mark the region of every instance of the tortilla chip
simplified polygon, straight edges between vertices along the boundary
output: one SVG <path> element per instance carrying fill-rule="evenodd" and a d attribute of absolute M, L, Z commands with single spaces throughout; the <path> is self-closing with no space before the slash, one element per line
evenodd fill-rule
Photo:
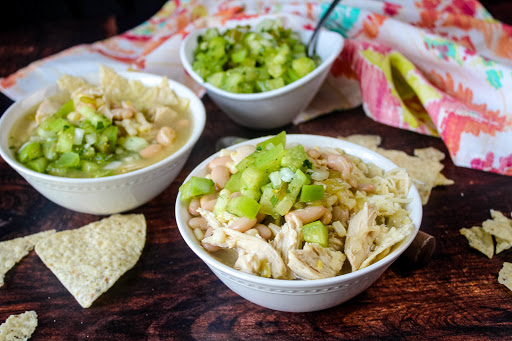
<path fill-rule="evenodd" d="M 35 245 L 36 252 L 44 263 L 56 276 L 66 288 L 84 308 L 88 308 L 98 297 L 109 289 L 122 275 L 136 264 L 142 252 L 146 237 L 146 222 L 143 214 L 134 214 L 130 215 L 114 215 L 100 221 L 94 222 L 77 229 L 59 232 L 43 240 Z"/>
<path fill-rule="evenodd" d="M 399 229 L 393 227 L 381 237 L 376 240 L 375 249 L 369 253 L 368 257 L 364 260 L 359 268 L 360 269 L 364 268 L 377 261 L 384 258 L 380 256 L 383 252 L 384 256 L 388 254 L 393 246 L 402 241 L 407 236 L 411 233 L 413 229 L 413 225 L 411 223 L 409 226 L 405 226 Z"/>
<path fill-rule="evenodd" d="M 94 87 L 93 85 L 89 83 L 84 79 L 80 77 L 68 75 L 62 75 L 57 81 L 58 87 L 63 91 L 70 92 L 68 93 L 73 94 L 74 92 L 79 90 L 84 91 L 86 90 Z"/>
<path fill-rule="evenodd" d="M 443 185 L 452 185 L 454 182 L 444 176 L 440 173 L 444 166 L 440 161 L 445 158 L 444 153 L 432 147 L 416 149 L 414 151 L 415 156 L 411 156 L 402 151 L 389 149 L 378 148 L 382 139 L 377 135 L 352 135 L 344 138 L 338 137 L 341 139 L 362 145 L 362 146 L 373 150 L 395 163 L 398 167 L 405 168 L 412 179 L 420 195 L 423 206 L 427 203 L 433 187 Z"/>
<path fill-rule="evenodd" d="M 345 137 L 337 137 L 339 138 L 349 142 L 357 144 L 369 149 L 374 150 L 376 150 L 379 145 L 381 144 L 382 140 L 380 136 L 376 135 L 367 135 L 356 134 Z"/>
<path fill-rule="evenodd" d="M 167 78 L 163 78 L 161 84 L 157 86 L 145 86 L 140 80 L 129 80 L 119 75 L 112 69 L 100 64 L 100 81 L 105 93 L 108 93 L 116 101 L 129 100 L 137 109 L 142 110 L 160 105 L 167 106 L 179 111 L 185 110 L 188 105 L 188 99 L 178 97 L 174 91 L 169 86 Z"/>
<path fill-rule="evenodd" d="M 461 234 L 465 236 L 469 242 L 470 246 L 485 254 L 488 258 L 492 258 L 494 251 L 494 245 L 491 234 L 488 233 L 481 227 L 474 226 L 469 229 L 467 228 L 463 228 L 459 230 Z"/>
<path fill-rule="evenodd" d="M 37 315 L 35 311 L 25 311 L 27 312 L 17 315 L 11 315 L 0 327 L 0 341 L 25 340 L 30 339 L 38 324 Z"/>
<path fill-rule="evenodd" d="M 435 148 L 431 147 L 426 147 L 428 148 L 425 148 L 415 149 L 413 154 L 421 159 L 426 160 L 440 161 L 444 160 L 445 156 L 445 154 L 439 150 Z"/>
<path fill-rule="evenodd" d="M 498 280 L 499 283 L 504 285 L 510 290 L 512 290 L 512 263 L 508 262 L 504 262 L 503 266 L 499 273 Z"/>
<path fill-rule="evenodd" d="M 505 217 L 501 212 L 497 211 L 491 209 L 490 211 L 493 218 L 487 220 L 482 223 L 484 230 L 493 235 L 507 241 L 512 242 L 512 221 Z"/>
<path fill-rule="evenodd" d="M 0 287 L 4 285 L 4 279 L 6 274 L 10 269 L 30 252 L 38 241 L 56 232 L 53 230 L 46 231 L 6 241 L 0 242 Z"/>
<path fill-rule="evenodd" d="M 499 238 L 500 237 L 495 237 L 496 243 L 496 254 L 497 254 L 508 249 L 512 247 L 512 241 L 507 240 Z"/>

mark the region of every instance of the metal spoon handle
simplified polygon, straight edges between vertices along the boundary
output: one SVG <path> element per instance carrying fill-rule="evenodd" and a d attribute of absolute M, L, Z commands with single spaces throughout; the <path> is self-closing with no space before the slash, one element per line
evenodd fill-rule
<path fill-rule="evenodd" d="M 313 33 L 310 38 L 307 48 L 307 54 L 310 58 L 313 57 L 316 49 L 316 43 L 318 35 L 325 22 L 331 13 L 334 8 L 341 1 L 339 0 L 334 0 L 324 14 L 315 28 Z"/>

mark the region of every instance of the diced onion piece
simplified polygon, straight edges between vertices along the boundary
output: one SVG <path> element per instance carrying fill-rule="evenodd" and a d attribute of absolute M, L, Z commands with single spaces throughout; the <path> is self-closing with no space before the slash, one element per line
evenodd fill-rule
<path fill-rule="evenodd" d="M 281 179 L 280 172 L 278 171 L 274 172 L 273 171 L 270 175 L 269 173 L 269 178 L 274 188 L 280 185 L 282 180 Z"/>
<path fill-rule="evenodd" d="M 97 141 L 97 137 L 96 133 L 90 133 L 85 135 L 86 144 L 88 145 L 92 145 Z"/>
<path fill-rule="evenodd" d="M 127 137 L 124 143 L 124 148 L 131 151 L 138 152 L 143 149 L 147 147 L 149 144 L 144 138 L 134 136 L 130 136 L 128 137 Z"/>
<path fill-rule="evenodd" d="M 84 129 L 79 128 L 75 128 L 75 130 L 73 140 L 73 144 L 76 145 L 81 145 L 84 137 L 85 132 Z"/>
<path fill-rule="evenodd" d="M 287 182 L 293 181 L 292 180 L 295 174 L 292 170 L 287 167 L 280 169 L 279 173 L 282 181 Z"/>
<path fill-rule="evenodd" d="M 104 169 L 111 170 L 115 169 L 121 166 L 122 164 L 122 162 L 120 161 L 114 161 L 110 163 L 105 166 L 104 165 Z"/>

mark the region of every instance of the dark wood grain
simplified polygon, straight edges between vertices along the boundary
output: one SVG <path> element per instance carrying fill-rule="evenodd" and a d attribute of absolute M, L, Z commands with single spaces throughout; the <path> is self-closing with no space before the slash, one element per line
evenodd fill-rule
<path fill-rule="evenodd" d="M 340 339 L 355 340 L 508 340 L 512 339 L 512 292 L 497 282 L 497 275 L 504 261 L 512 262 L 512 251 L 506 251 L 489 259 L 469 247 L 467 241 L 457 232 L 460 228 L 474 226 L 489 218 L 489 208 L 507 212 L 512 212 L 512 178 L 473 170 L 455 167 L 449 159 L 444 161 L 444 174 L 456 182 L 453 186 L 435 188 L 425 209 L 421 229 L 437 238 L 437 249 L 427 266 L 415 270 L 397 262 L 369 289 L 345 304 L 320 312 L 296 314 L 273 311 L 254 305 L 235 294 L 220 282 L 200 259 L 189 250 L 179 233 L 174 218 L 174 205 L 179 185 L 196 165 L 214 152 L 215 141 L 221 136 L 234 135 L 252 138 L 278 131 L 255 131 L 240 127 L 230 121 L 209 99 L 204 98 L 208 116 L 206 127 L 184 168 L 175 181 L 156 198 L 133 212 L 145 214 L 148 224 L 147 243 L 139 262 L 88 309 L 83 309 L 33 252 L 7 274 L 4 285 L 0 290 L 0 321 L 4 321 L 9 315 L 33 309 L 39 314 L 39 325 L 32 340 L 149 340 L 186 339 L 219 340 L 336 340 Z M 78 213 L 62 208 L 45 199 L 0 159 L 0 241 L 52 228 L 59 230 L 75 228 L 101 218 L 97 216 Z M 24 27 L 0 33 L 0 76 L 5 76 L 33 61 L 79 43 L 96 41 L 107 36 L 113 19 L 99 18 L 82 22 L 64 21 Z M 432 146 L 448 153 L 441 140 L 386 126 L 375 122 L 365 116 L 361 108 L 333 113 L 304 124 L 285 127 L 288 133 L 319 134 L 332 137 L 354 134 L 378 134 L 383 136 L 383 147 L 400 149 L 410 153 L 416 148 Z M 504 1 L 490 1 L 488 9 L 498 8 L 501 20 L 512 17 L 512 5 Z M 12 102 L 0 94 L 0 108 L 3 112 Z"/>

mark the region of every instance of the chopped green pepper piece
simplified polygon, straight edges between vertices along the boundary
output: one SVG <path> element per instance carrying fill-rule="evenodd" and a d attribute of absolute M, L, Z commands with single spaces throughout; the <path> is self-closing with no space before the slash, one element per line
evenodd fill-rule
<path fill-rule="evenodd" d="M 35 171 L 40 173 L 44 173 L 45 170 L 47 165 L 48 165 L 48 161 L 45 157 L 41 157 L 34 160 L 27 162 L 27 166 L 31 169 Z"/>
<path fill-rule="evenodd" d="M 55 163 L 56 166 L 59 167 L 65 168 L 76 167 L 78 166 L 80 162 L 80 158 L 78 154 L 73 152 L 64 152 L 60 157 Z"/>
<path fill-rule="evenodd" d="M 303 185 L 302 187 L 300 199 L 301 202 L 310 202 L 314 201 L 321 200 L 324 198 L 324 187 L 321 185 Z"/>
<path fill-rule="evenodd" d="M 261 147 L 263 149 L 269 149 L 272 147 L 268 145 L 278 146 L 276 145 L 281 144 L 284 146 L 286 145 L 286 133 L 287 132 L 283 131 L 282 132 L 278 134 L 273 137 L 261 142 L 257 144 L 257 147 Z M 269 148 L 266 147 L 269 146 Z"/>
<path fill-rule="evenodd" d="M 42 156 L 41 146 L 39 142 L 34 141 L 26 144 L 18 153 L 18 160 L 24 163 L 28 161 L 33 160 Z"/>
<path fill-rule="evenodd" d="M 239 217 L 246 217 L 253 220 L 256 216 L 261 206 L 257 201 L 246 196 L 241 196 L 237 197 L 231 199 L 228 204 L 227 209 L 228 212 L 233 214 Z"/>
<path fill-rule="evenodd" d="M 182 200 L 187 200 L 193 197 L 206 194 L 212 193 L 215 191 L 214 186 L 214 182 L 210 179 L 203 178 L 199 177 L 194 177 L 194 175 L 191 179 L 182 185 L 181 185 L 179 189 Z"/>
<path fill-rule="evenodd" d="M 307 224 L 302 227 L 303 236 L 305 241 L 311 243 L 317 243 L 323 247 L 328 247 L 328 228 L 319 221 L 314 221 L 314 222 Z"/>

